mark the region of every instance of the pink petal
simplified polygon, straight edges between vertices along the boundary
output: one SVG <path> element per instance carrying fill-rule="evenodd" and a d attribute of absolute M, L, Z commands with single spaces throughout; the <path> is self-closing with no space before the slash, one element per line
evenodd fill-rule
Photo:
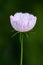
<path fill-rule="evenodd" d="M 17 31 L 21 32 L 25 32 L 30 30 L 34 28 L 32 27 L 34 27 L 36 23 L 37 17 L 32 15 L 28 13 L 23 13 L 19 12 L 21 13 L 16 13 L 13 17 L 11 14 L 10 19 L 10 21 L 13 28 Z"/>

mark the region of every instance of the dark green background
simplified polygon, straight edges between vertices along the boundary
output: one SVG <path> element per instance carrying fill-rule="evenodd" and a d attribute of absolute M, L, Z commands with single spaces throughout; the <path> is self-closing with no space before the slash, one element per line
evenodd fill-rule
<path fill-rule="evenodd" d="M 36 25 L 33 30 L 32 30 L 26 33 L 28 33 L 28 40 L 24 34 L 24 44 L 23 42 L 24 46 L 24 50 L 23 61 L 23 65 L 43 65 L 43 1 L 41 0 L 37 1 L 39 0 L 0 0 L 0 65 L 19 65 L 20 61 L 20 45 L 19 34 L 16 36 L 12 38 L 11 37 L 15 32 L 16 34 L 16 31 L 12 32 L 13 29 L 10 24 L 10 17 L 9 19 L 10 15 L 16 14 L 14 13 L 19 12 L 27 12 L 32 14 L 36 16 L 37 16 L 37 21 Z"/>

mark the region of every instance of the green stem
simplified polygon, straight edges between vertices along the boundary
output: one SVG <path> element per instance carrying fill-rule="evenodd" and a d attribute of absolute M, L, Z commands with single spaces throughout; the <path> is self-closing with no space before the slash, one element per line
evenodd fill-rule
<path fill-rule="evenodd" d="M 20 33 L 20 37 L 21 47 L 21 56 L 20 65 L 22 65 L 23 59 L 23 35 L 24 34 Z"/>

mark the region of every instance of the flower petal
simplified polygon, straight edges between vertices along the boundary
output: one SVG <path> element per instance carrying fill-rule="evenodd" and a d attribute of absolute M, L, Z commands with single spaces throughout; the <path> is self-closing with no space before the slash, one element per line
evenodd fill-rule
<path fill-rule="evenodd" d="M 19 12 L 21 13 L 16 13 L 13 17 L 11 14 L 10 19 L 10 21 L 13 28 L 17 31 L 21 32 L 25 32 L 30 30 L 34 27 L 36 23 L 37 17 L 27 13 L 23 13 Z"/>

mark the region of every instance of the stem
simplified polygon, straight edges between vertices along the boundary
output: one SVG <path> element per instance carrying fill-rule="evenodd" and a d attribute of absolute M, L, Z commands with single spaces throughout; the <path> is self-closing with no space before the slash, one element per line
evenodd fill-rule
<path fill-rule="evenodd" d="M 21 54 L 20 65 L 22 65 L 23 59 L 23 35 L 24 34 L 20 33 L 20 37 L 21 47 Z"/>

